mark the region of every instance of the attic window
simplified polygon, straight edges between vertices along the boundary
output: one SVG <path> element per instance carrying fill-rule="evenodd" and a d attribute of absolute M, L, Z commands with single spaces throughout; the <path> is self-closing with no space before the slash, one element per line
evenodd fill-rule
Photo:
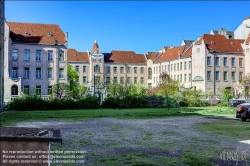
<path fill-rule="evenodd" d="M 52 36 L 52 34 L 50 33 L 48 33 L 48 36 Z"/>
<path fill-rule="evenodd" d="M 211 44 L 214 44 L 214 41 L 211 41 Z"/>
<path fill-rule="evenodd" d="M 29 36 L 29 32 L 27 32 L 26 31 L 25 36 Z"/>
<path fill-rule="evenodd" d="M 234 45 L 234 43 L 232 42 L 229 43 L 232 45 Z"/>
<path fill-rule="evenodd" d="M 133 58 L 133 56 L 130 57 Z"/>

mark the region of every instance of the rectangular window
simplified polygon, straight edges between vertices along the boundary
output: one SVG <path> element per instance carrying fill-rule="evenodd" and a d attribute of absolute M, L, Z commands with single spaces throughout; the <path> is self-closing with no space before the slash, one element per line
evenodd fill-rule
<path fill-rule="evenodd" d="M 186 70 L 186 67 L 187 63 L 185 61 L 184 63 L 184 70 Z"/>
<path fill-rule="evenodd" d="M 128 70 L 127 73 L 131 73 L 131 67 L 128 67 L 127 70 Z"/>
<path fill-rule="evenodd" d="M 154 68 L 154 74 L 155 72 L 155 66 Z"/>
<path fill-rule="evenodd" d="M 148 68 L 148 79 L 150 79 L 151 81 L 152 77 L 152 68 Z"/>
<path fill-rule="evenodd" d="M 121 67 L 120 69 L 120 73 L 124 73 L 124 67 Z"/>
<path fill-rule="evenodd" d="M 172 67 L 172 63 L 171 66 L 171 72 L 173 68 Z"/>
<path fill-rule="evenodd" d="M 77 72 L 79 72 L 79 66 L 75 66 L 76 73 Z"/>
<path fill-rule="evenodd" d="M 52 78 L 52 68 L 48 68 L 48 78 Z"/>
<path fill-rule="evenodd" d="M 64 78 L 64 69 L 59 69 L 59 78 Z"/>
<path fill-rule="evenodd" d="M 137 73 L 137 67 L 134 67 L 134 73 Z"/>
<path fill-rule="evenodd" d="M 41 68 L 36 68 L 36 79 L 41 79 Z"/>
<path fill-rule="evenodd" d="M 180 76 L 180 82 L 182 82 L 182 73 Z"/>
<path fill-rule="evenodd" d="M 64 51 L 59 51 L 59 60 L 60 62 L 64 61 Z"/>
<path fill-rule="evenodd" d="M 24 78 L 27 79 L 29 78 L 29 69 L 30 68 L 26 67 L 24 69 Z"/>
<path fill-rule="evenodd" d="M 216 66 L 219 66 L 220 65 L 219 58 L 220 57 L 216 57 Z"/>
<path fill-rule="evenodd" d="M 80 77 L 76 78 L 76 82 L 79 83 L 79 78 Z"/>
<path fill-rule="evenodd" d="M 124 84 L 124 77 L 120 77 L 120 84 Z"/>
<path fill-rule="evenodd" d="M 36 61 L 42 61 L 42 57 L 41 50 L 36 50 Z"/>
<path fill-rule="evenodd" d="M 211 80 L 211 71 L 207 71 L 207 80 Z"/>
<path fill-rule="evenodd" d="M 189 82 L 191 82 L 191 74 L 189 74 Z"/>
<path fill-rule="evenodd" d="M 137 77 L 134 77 L 134 83 L 137 83 Z"/>
<path fill-rule="evenodd" d="M 37 95 L 41 95 L 41 86 L 36 86 L 36 93 Z"/>
<path fill-rule="evenodd" d="M 164 70 L 166 73 L 166 65 L 164 65 Z"/>
<path fill-rule="evenodd" d="M 107 77 L 106 80 L 106 82 L 109 86 L 110 82 L 110 77 Z"/>
<path fill-rule="evenodd" d="M 227 66 L 227 58 L 225 57 L 224 56 L 223 61 L 224 66 Z"/>
<path fill-rule="evenodd" d="M 48 95 L 51 95 L 52 93 L 52 86 L 48 86 Z"/>
<path fill-rule="evenodd" d="M 12 50 L 12 59 L 13 61 L 17 61 L 18 59 L 18 50 Z"/>
<path fill-rule="evenodd" d="M 117 67 L 114 67 L 114 73 L 117 73 Z"/>
<path fill-rule="evenodd" d="M 223 75 L 223 79 L 224 81 L 228 80 L 227 75 L 228 75 L 227 72 L 224 72 Z"/>
<path fill-rule="evenodd" d="M 96 76 L 94 77 L 95 79 L 95 83 L 98 84 L 99 84 L 101 79 L 100 80 L 100 76 Z"/>
<path fill-rule="evenodd" d="M 113 83 L 117 83 L 117 77 L 114 77 L 113 82 Z"/>
<path fill-rule="evenodd" d="M 243 58 L 239 58 L 239 66 L 242 67 L 243 65 Z"/>
<path fill-rule="evenodd" d="M 140 69 L 140 73 L 143 74 L 144 72 L 144 68 L 142 66 Z"/>
<path fill-rule="evenodd" d="M 85 76 L 83 76 L 83 83 L 87 83 L 87 77 Z"/>
<path fill-rule="evenodd" d="M 53 52 L 54 51 L 50 50 L 48 52 L 48 61 L 53 61 Z"/>
<path fill-rule="evenodd" d="M 239 72 L 239 80 L 242 80 L 243 76 L 243 72 Z"/>
<path fill-rule="evenodd" d="M 180 69 L 182 72 L 182 61 L 180 64 Z"/>
<path fill-rule="evenodd" d="M 143 84 L 144 84 L 144 77 L 141 77 L 140 79 L 140 83 Z"/>
<path fill-rule="evenodd" d="M 159 65 L 159 73 L 161 73 L 161 67 Z"/>
<path fill-rule="evenodd" d="M 83 71 L 84 73 L 87 72 L 87 66 L 83 66 Z"/>
<path fill-rule="evenodd" d="M 191 61 L 189 61 L 189 71 L 191 68 Z"/>
<path fill-rule="evenodd" d="M 185 73 L 184 75 L 184 82 L 186 82 L 186 81 L 187 77 L 186 79 L 187 75 Z"/>
<path fill-rule="evenodd" d="M 128 84 L 131 83 L 131 78 L 129 77 L 127 77 L 127 82 Z"/>
<path fill-rule="evenodd" d="M 29 85 L 25 85 L 24 88 L 24 94 L 29 95 Z"/>
<path fill-rule="evenodd" d="M 235 72 L 232 72 L 231 74 L 231 78 L 234 82 L 235 78 Z"/>
<path fill-rule="evenodd" d="M 207 66 L 211 66 L 211 57 L 207 57 Z"/>
<path fill-rule="evenodd" d="M 177 79 L 179 82 L 179 75 L 177 75 Z"/>
<path fill-rule="evenodd" d="M 26 49 L 24 51 L 24 59 L 25 61 L 29 61 L 30 59 L 30 50 Z"/>
<path fill-rule="evenodd" d="M 220 78 L 219 71 L 216 71 L 216 80 L 220 80 Z"/>
<path fill-rule="evenodd" d="M 231 61 L 232 68 L 233 67 L 235 66 L 235 58 L 232 58 Z"/>
<path fill-rule="evenodd" d="M 174 71 L 176 71 L 176 64 L 174 64 Z"/>
<path fill-rule="evenodd" d="M 174 75 L 174 80 L 176 80 L 176 75 Z"/>
<path fill-rule="evenodd" d="M 17 67 L 13 67 L 12 70 L 12 78 L 16 78 L 17 80 L 18 76 L 18 68 Z"/>
<path fill-rule="evenodd" d="M 179 62 L 177 65 L 177 71 L 179 71 Z"/>
<path fill-rule="evenodd" d="M 155 82 L 155 76 L 154 78 L 154 84 Z"/>
<path fill-rule="evenodd" d="M 170 65 L 168 65 L 168 71 L 170 71 Z"/>
<path fill-rule="evenodd" d="M 148 83 L 148 89 L 151 90 L 152 88 L 152 83 Z"/>

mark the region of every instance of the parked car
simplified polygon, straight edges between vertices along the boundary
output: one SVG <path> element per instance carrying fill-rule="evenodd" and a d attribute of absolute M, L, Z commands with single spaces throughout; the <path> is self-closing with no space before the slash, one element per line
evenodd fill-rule
<path fill-rule="evenodd" d="M 230 103 L 230 107 L 236 107 L 240 104 L 245 103 L 245 101 L 243 100 L 235 100 Z"/>
<path fill-rule="evenodd" d="M 250 103 L 241 103 L 243 104 L 239 104 L 237 107 L 236 114 L 236 118 L 240 118 L 242 121 L 246 121 L 248 118 L 250 121 Z"/>

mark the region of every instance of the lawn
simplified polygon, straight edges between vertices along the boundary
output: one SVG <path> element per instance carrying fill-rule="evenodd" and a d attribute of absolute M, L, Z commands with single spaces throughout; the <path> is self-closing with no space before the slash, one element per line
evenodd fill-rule
<path fill-rule="evenodd" d="M 123 109 L 97 109 L 75 110 L 57 110 L 35 111 L 7 111 L 1 114 L 1 119 L 0 126 L 13 126 L 16 122 L 31 121 L 41 121 L 51 119 L 55 119 L 67 121 L 83 121 L 92 118 L 101 118 L 106 117 L 122 119 L 144 119 L 161 118 L 165 118 L 175 116 L 184 116 L 197 115 L 202 116 L 209 115 L 216 116 L 231 115 L 235 115 L 235 108 L 225 107 L 197 107 L 193 108 L 189 107 L 185 107 L 181 108 L 173 108 L 169 111 L 165 108 L 153 108 L 133 109 L 129 110 Z"/>

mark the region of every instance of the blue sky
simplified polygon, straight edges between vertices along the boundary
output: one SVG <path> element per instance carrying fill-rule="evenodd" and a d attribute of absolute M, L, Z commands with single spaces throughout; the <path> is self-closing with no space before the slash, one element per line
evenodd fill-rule
<path fill-rule="evenodd" d="M 29 1 L 6 1 L 5 6 L 5 16 L 7 21 L 20 22 L 42 23 L 57 24 L 61 27 L 63 31 L 69 33 L 69 48 L 74 48 L 81 51 L 91 50 L 94 40 L 96 39 L 102 52 L 110 52 L 113 50 L 130 50 L 139 53 L 144 53 L 153 51 L 157 51 L 164 46 L 177 46 L 181 44 L 182 39 L 190 40 L 194 40 L 205 33 L 209 33 L 212 28 L 216 30 L 223 28 L 234 31 L 247 16 L 250 16 L 250 9 L 249 11 L 250 2 L 239 2 L 229 1 L 213 2 L 201 1 L 197 2 L 187 1 L 179 1 L 175 2 L 167 1 L 126 1 L 122 2 L 116 1 L 70 1 L 39 1 L 35 2 Z"/>

